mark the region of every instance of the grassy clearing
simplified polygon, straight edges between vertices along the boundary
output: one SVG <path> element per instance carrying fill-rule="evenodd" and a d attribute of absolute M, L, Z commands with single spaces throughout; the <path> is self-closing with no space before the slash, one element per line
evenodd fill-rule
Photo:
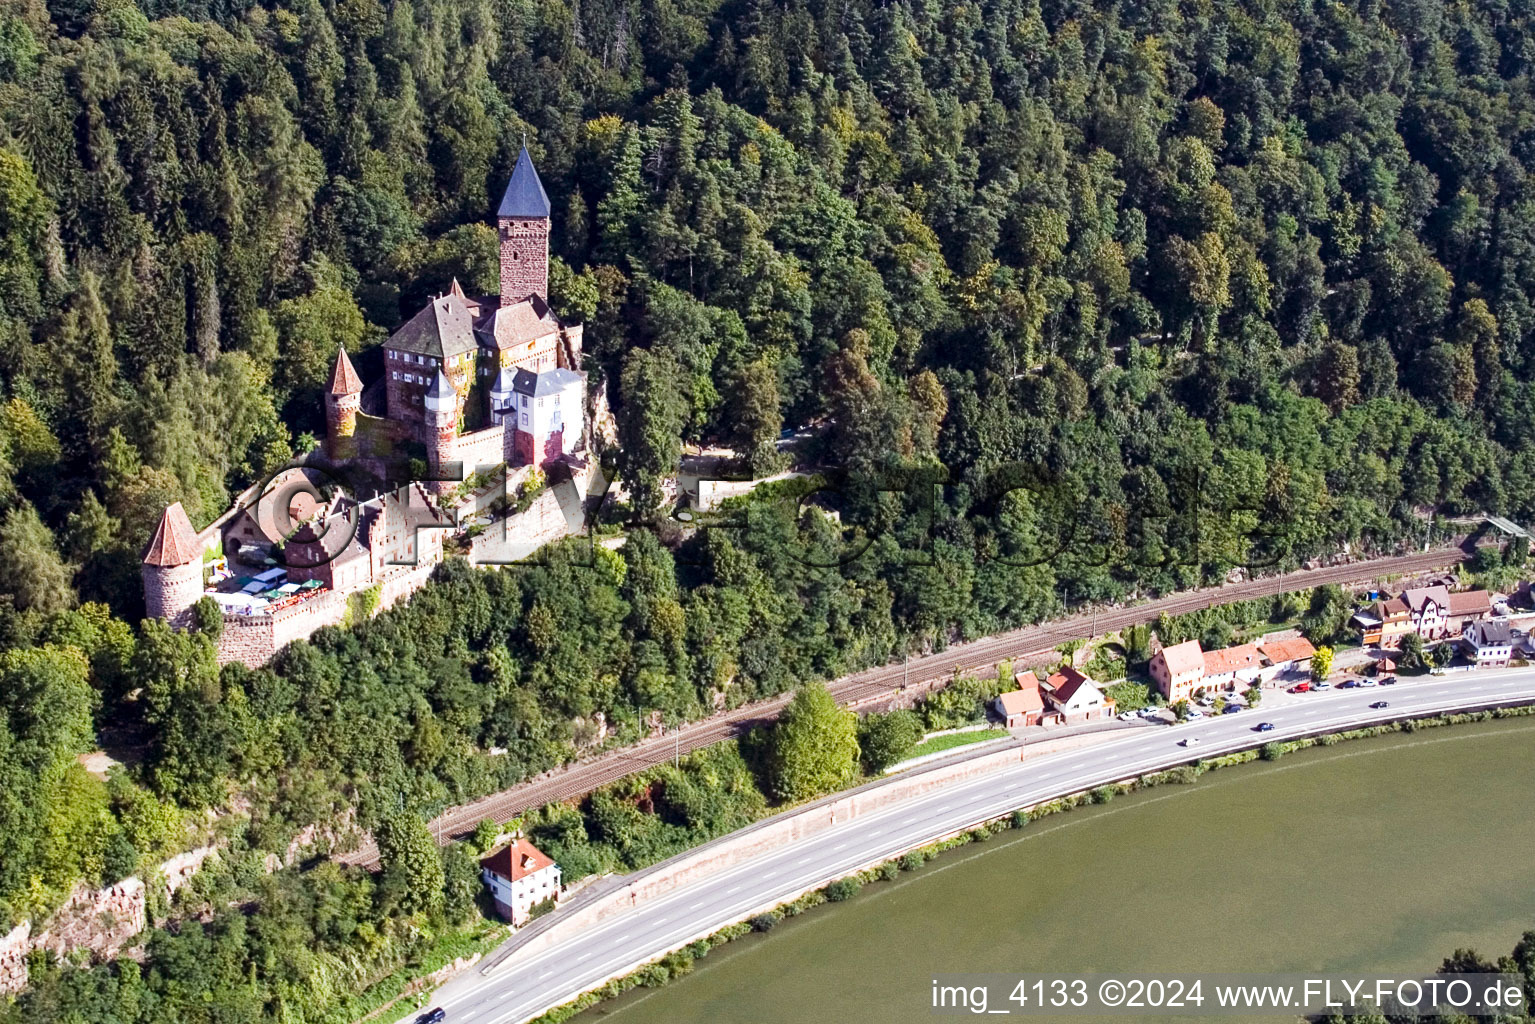
<path fill-rule="evenodd" d="M 964 732 L 950 733 L 925 740 L 912 749 L 908 760 L 976 743 L 1008 736 L 1007 730 L 1001 729 L 987 729 Z"/>

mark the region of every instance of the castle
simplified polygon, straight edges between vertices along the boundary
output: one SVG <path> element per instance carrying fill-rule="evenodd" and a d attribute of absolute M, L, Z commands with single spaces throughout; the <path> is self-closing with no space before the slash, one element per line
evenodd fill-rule
<path fill-rule="evenodd" d="M 141 569 L 146 613 L 185 629 L 200 598 L 211 597 L 223 614 L 218 659 L 259 665 L 289 642 L 389 605 L 423 585 L 443 556 L 444 535 L 459 531 L 462 510 L 483 512 L 461 484 L 478 471 L 506 466 L 506 485 L 513 487 L 542 472 L 555 488 L 519 515 L 522 539 L 535 546 L 573 531 L 596 460 L 591 457 L 595 424 L 609 424 L 603 394 L 588 395 L 581 363 L 582 327 L 563 323 L 547 305 L 550 201 L 524 146 L 497 210 L 500 296 L 469 297 L 456 280 L 385 341 L 382 377 L 366 387 L 345 350 L 338 352 L 324 396 L 327 431 L 322 459 L 291 468 L 245 492 L 223 516 L 198 534 L 179 502 L 167 507 L 143 555 Z M 378 479 L 412 455 L 426 463 L 426 480 L 380 490 L 367 500 L 345 494 L 327 469 L 362 466 Z"/>

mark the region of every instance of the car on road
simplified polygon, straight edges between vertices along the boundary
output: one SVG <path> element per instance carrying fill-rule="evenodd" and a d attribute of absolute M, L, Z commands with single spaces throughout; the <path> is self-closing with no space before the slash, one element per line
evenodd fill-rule
<path fill-rule="evenodd" d="M 1271 722 L 1261 722 L 1255 727 L 1256 731 L 1263 732 L 1273 731 L 1275 729 L 1275 725 Z"/>
<path fill-rule="evenodd" d="M 1289 688 L 1289 693 L 1303 693 L 1307 692 L 1312 688 L 1312 684 L 1308 681 L 1304 681 Z"/>
<path fill-rule="evenodd" d="M 416 1024 L 436 1024 L 446 1019 L 446 1011 L 440 1007 L 438 1007 L 416 1017 Z"/>
<path fill-rule="evenodd" d="M 1197 737 L 1187 737 L 1180 741 L 1180 745 L 1187 747 L 1199 744 L 1202 741 Z"/>
<path fill-rule="evenodd" d="M 1375 709 L 1383 709 L 1389 706 L 1388 702 L 1384 701 L 1376 701 L 1370 704 L 1370 708 Z"/>

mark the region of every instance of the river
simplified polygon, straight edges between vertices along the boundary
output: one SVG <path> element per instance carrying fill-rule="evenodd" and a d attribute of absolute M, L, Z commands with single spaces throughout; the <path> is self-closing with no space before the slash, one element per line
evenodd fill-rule
<path fill-rule="evenodd" d="M 1535 726 L 1518 719 L 1347 743 L 1208 774 L 1195 784 L 1165 787 L 1040 821 L 949 854 L 891 882 L 876 882 L 846 903 L 826 906 L 711 952 L 691 975 L 659 990 L 640 990 L 586 1012 L 578 1024 L 910 1024 L 942 1021 L 926 1008 L 931 975 L 952 972 L 1109 972 L 1309 970 L 1386 972 L 1432 970 L 1451 949 L 1468 946 L 1493 957 L 1506 953 L 1535 919 Z"/>

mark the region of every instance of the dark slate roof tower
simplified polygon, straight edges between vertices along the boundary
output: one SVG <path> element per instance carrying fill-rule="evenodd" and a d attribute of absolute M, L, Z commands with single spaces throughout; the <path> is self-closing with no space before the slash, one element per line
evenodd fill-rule
<path fill-rule="evenodd" d="M 548 263 L 548 246 L 550 227 L 550 202 L 528 152 L 525 146 L 521 151 L 497 212 L 500 249 L 501 307 L 514 305 L 536 295 L 541 299 L 547 299 Z"/>

